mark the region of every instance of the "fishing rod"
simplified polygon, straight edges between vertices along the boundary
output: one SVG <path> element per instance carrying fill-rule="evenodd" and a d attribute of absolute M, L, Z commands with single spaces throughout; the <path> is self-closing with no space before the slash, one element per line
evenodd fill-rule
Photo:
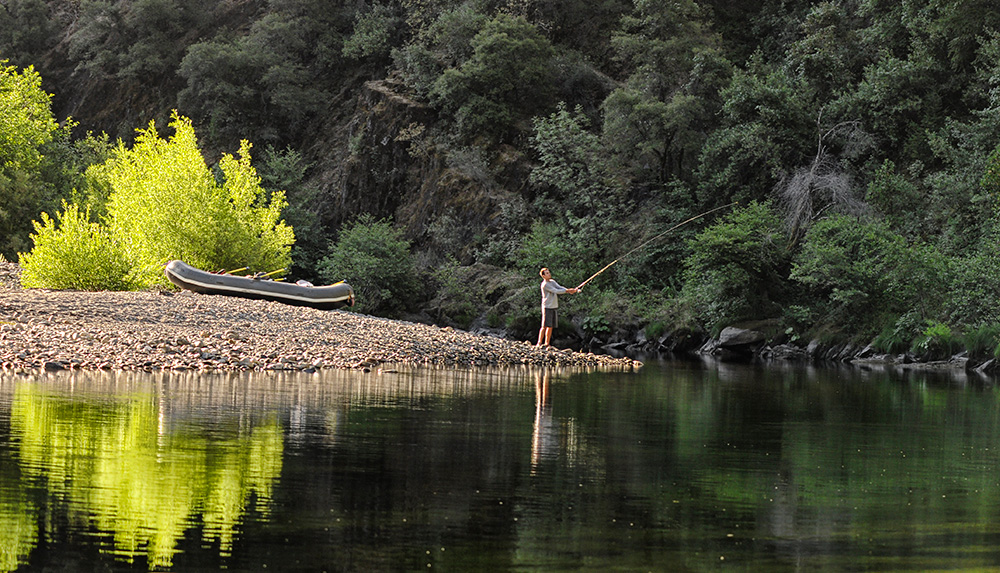
<path fill-rule="evenodd" d="M 625 254 L 606 265 L 578 286 L 577 290 L 581 289 L 587 284 L 619 261 L 659 238 L 684 225 L 719 210 L 730 207 L 737 204 L 739 202 L 733 202 L 728 204 L 715 208 L 692 217 L 675 225 L 663 232 L 645 241 Z"/>

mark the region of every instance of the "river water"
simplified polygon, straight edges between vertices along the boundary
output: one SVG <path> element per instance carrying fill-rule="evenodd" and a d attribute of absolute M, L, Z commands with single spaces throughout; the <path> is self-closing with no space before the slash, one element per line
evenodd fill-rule
<path fill-rule="evenodd" d="M 971 379 L 960 373 L 925 373 L 851 367 L 764 366 L 653 360 L 637 373 L 516 369 L 492 370 L 419 369 L 367 374 L 343 371 L 310 374 L 78 373 L 0 374 L 0 570 L 461 571 L 908 571 L 1000 568 L 1000 392 L 989 380 Z"/>

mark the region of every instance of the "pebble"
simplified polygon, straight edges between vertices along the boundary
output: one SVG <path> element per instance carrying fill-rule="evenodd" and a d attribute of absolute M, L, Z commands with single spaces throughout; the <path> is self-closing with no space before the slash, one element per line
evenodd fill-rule
<path fill-rule="evenodd" d="M 183 290 L 164 297 L 160 291 L 114 292 L 57 291 L 19 288 L 16 264 L 0 262 L 0 369 L 8 371 L 82 369 L 234 371 L 253 370 L 314 371 L 327 368 L 355 369 L 365 372 L 392 371 L 392 365 L 439 365 L 469 367 L 521 366 L 576 367 L 627 370 L 639 369 L 642 363 L 631 359 L 533 346 L 530 342 L 509 340 L 459 330 L 364 315 L 344 310 L 324 311 L 272 302 L 197 294 Z"/>

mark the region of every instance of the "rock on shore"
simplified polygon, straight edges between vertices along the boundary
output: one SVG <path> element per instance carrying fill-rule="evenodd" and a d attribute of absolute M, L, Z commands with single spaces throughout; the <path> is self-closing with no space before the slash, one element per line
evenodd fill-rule
<path fill-rule="evenodd" d="M 477 335 L 453 329 L 373 317 L 345 311 L 322 311 L 270 302 L 169 291 L 107 292 L 55 291 L 19 288 L 17 281 L 17 266 L 0 262 L 0 367 L 4 370 L 50 369 L 193 370 L 288 370 L 311 371 L 323 368 L 354 368 L 372 370 L 400 365 L 508 366 L 517 365 L 635 369 L 642 364 L 626 358 L 533 347 L 530 343 Z"/>

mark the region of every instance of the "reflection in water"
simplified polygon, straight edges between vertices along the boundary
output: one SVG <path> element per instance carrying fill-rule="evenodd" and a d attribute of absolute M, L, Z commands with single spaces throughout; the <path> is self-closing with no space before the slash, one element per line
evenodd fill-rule
<path fill-rule="evenodd" d="M 536 373 L 536 384 L 535 393 L 536 397 L 535 416 L 532 437 L 532 448 L 531 453 L 532 475 L 534 475 L 543 459 L 555 457 L 557 453 L 558 427 L 552 416 L 552 409 L 549 396 L 551 373 L 546 369 Z"/>
<path fill-rule="evenodd" d="M 711 362 L 650 363 L 638 373 L 600 373 L 521 369 L 484 370 L 422 369 L 365 374 L 355 372 L 211 374 L 53 373 L 21 378 L 0 374 L 0 570 L 58 570 L 427 570 L 717 570 L 721 565 L 747 571 L 976 569 L 1000 563 L 1000 477 L 1000 390 L 959 377 L 860 368 L 765 367 Z"/>
<path fill-rule="evenodd" d="M 108 374 L 104 380 L 91 380 L 77 387 L 75 377 L 57 381 L 22 381 L 16 385 L 10 405 L 10 433 L 20 474 L 18 481 L 5 479 L 1 505 L 12 510 L 0 512 L 5 538 L 3 546 L 17 549 L 4 552 L 3 570 L 9 570 L 37 544 L 39 538 L 54 536 L 59 526 L 26 501 L 31 490 L 45 488 L 49 502 L 61 507 L 74 529 L 101 531 L 103 551 L 129 563 L 143 556 L 152 568 L 171 567 L 181 539 L 191 529 L 201 529 L 201 543 L 217 547 L 221 556 L 230 554 L 237 526 L 248 511 L 268 515 L 274 482 L 280 476 L 283 444 L 281 428 L 274 415 L 256 416 L 247 411 L 241 419 L 215 418 L 211 434 L 188 423 L 189 410 L 176 410 L 164 390 L 165 378 L 140 382 L 128 374 Z"/>

